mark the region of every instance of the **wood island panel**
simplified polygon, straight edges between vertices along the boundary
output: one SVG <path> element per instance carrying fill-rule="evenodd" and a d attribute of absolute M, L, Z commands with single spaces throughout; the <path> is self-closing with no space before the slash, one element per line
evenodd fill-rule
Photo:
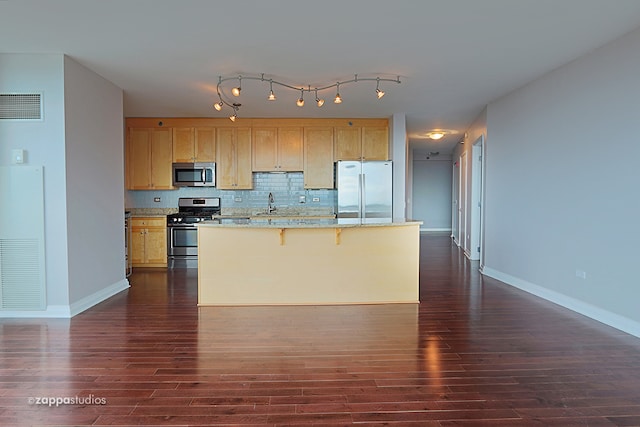
<path fill-rule="evenodd" d="M 395 303 L 418 303 L 419 225 L 409 226 L 289 228 L 269 227 L 198 227 L 199 256 L 198 261 L 198 304 L 202 306 L 211 305 L 350 304 Z"/>

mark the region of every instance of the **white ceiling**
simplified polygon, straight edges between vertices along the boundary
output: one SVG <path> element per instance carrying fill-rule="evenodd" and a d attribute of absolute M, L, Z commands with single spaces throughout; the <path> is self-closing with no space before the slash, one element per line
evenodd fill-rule
<path fill-rule="evenodd" d="M 423 153 L 434 151 L 449 154 L 466 129 L 488 103 L 558 67 L 640 26 L 640 0 L 328 0 L 316 1 L 294 0 L 30 0 L 0 0 L 0 53 L 65 53 L 125 90 L 125 116 L 224 117 L 230 113 L 213 111 L 218 77 L 265 75 L 297 87 L 324 85 L 359 77 L 400 77 L 401 83 L 380 84 L 387 94 L 381 101 L 374 97 L 375 81 L 342 86 L 343 105 L 330 103 L 333 92 L 324 94 L 328 101 L 321 110 L 309 101 L 302 109 L 294 105 L 301 92 L 274 87 L 279 100 L 267 103 L 268 85 L 258 81 L 244 81 L 239 117 L 388 117 L 396 113 L 405 113 L 411 146 Z M 432 143 L 416 136 L 436 128 L 453 129 L 460 133 Z"/>

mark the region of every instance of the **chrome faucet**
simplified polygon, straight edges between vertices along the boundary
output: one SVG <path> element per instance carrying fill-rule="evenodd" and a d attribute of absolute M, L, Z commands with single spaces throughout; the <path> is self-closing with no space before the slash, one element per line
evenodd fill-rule
<path fill-rule="evenodd" d="M 274 204 L 274 198 L 272 193 L 270 192 L 268 196 L 268 201 L 267 214 L 270 214 L 276 210 L 276 208 Z"/>

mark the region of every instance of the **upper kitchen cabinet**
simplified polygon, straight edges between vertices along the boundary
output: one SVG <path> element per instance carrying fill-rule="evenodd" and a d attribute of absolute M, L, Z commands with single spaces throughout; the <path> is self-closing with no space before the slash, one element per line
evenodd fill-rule
<path fill-rule="evenodd" d="M 363 160 L 390 160 L 389 151 L 389 132 L 388 127 L 370 127 L 366 126 L 362 128 L 362 154 Z"/>
<path fill-rule="evenodd" d="M 276 172 L 303 171 L 303 136 L 302 127 L 254 127 L 252 131 L 252 141 L 253 171 Z"/>
<path fill-rule="evenodd" d="M 173 128 L 173 162 L 181 163 L 202 162 L 215 162 L 215 128 L 211 127 L 198 127 L 194 128 Z"/>
<path fill-rule="evenodd" d="M 147 190 L 172 189 L 172 128 L 129 128 L 127 138 L 127 155 L 126 159 L 127 189 L 132 190 Z"/>
<path fill-rule="evenodd" d="M 334 139 L 334 131 L 332 127 L 304 127 L 304 189 L 330 189 L 334 188 L 333 137 Z"/>
<path fill-rule="evenodd" d="M 366 126 L 335 127 L 335 133 L 334 156 L 335 161 L 342 160 L 389 160 L 388 130 L 388 126 Z"/>
<path fill-rule="evenodd" d="M 227 128 L 221 127 L 216 129 L 216 160 L 217 188 L 235 190 L 252 188 L 252 158 L 251 135 L 251 128 Z"/>

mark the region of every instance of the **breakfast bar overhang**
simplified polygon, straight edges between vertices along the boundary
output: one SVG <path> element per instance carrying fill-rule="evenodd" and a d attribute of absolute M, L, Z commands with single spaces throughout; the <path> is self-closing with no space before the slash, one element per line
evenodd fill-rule
<path fill-rule="evenodd" d="M 258 220 L 229 220 L 207 221 L 198 225 L 198 306 L 233 305 L 279 305 L 413 303 L 419 303 L 419 222 L 387 219 L 345 219 L 309 220 L 262 219 Z"/>

